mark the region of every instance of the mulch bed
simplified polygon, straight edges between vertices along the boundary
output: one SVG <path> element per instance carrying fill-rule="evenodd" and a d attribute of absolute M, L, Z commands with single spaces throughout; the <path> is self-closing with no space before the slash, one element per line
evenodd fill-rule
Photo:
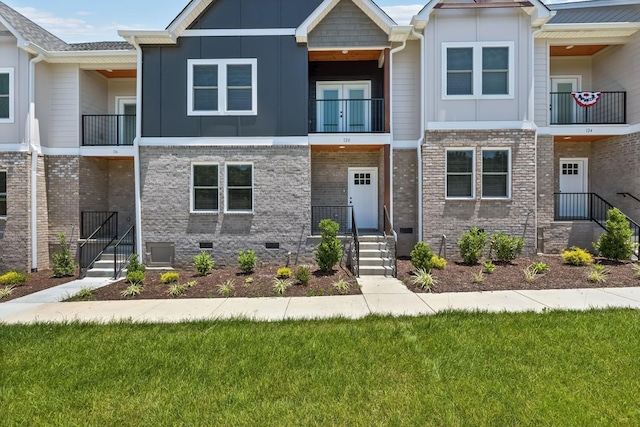
<path fill-rule="evenodd" d="M 23 284 L 17 287 L 15 287 L 10 295 L 0 299 L 0 304 L 20 297 L 34 293 L 72 281 L 77 279 L 77 274 L 72 277 L 57 278 L 53 277 L 53 270 L 41 270 L 37 272 L 29 274 L 29 280 Z"/>
<path fill-rule="evenodd" d="M 541 255 L 534 257 L 521 257 L 510 263 L 495 263 L 496 267 L 492 274 L 484 274 L 482 282 L 478 283 L 474 281 L 474 274 L 483 270 L 482 265 L 468 266 L 461 263 L 449 262 L 444 270 L 433 270 L 432 274 L 437 282 L 430 291 L 436 293 L 451 292 L 545 289 L 620 287 L 640 286 L 640 278 L 636 277 L 631 262 L 615 262 L 599 259 L 595 260 L 606 266 L 607 273 L 605 283 L 591 283 L 587 278 L 591 266 L 578 267 L 565 264 L 559 255 Z M 425 292 L 422 288 L 413 284 L 413 267 L 408 259 L 400 259 L 398 263 L 398 278 L 404 282 L 410 290 L 420 293 Z M 546 263 L 551 269 L 545 273 L 537 276 L 533 282 L 526 282 L 523 270 L 532 263 L 540 261 Z"/>
<path fill-rule="evenodd" d="M 237 268 L 228 268 L 216 269 L 210 274 L 204 277 L 193 271 L 175 270 L 179 275 L 179 283 L 184 284 L 191 281 L 196 281 L 197 285 L 186 289 L 184 294 L 179 298 L 223 298 L 219 290 L 218 286 L 232 279 L 236 285 L 228 297 L 277 297 L 272 288 L 278 267 L 267 266 L 258 268 L 250 275 L 242 275 Z M 327 274 L 323 274 L 319 270 L 312 268 L 311 279 L 307 285 L 294 284 L 284 293 L 284 297 L 341 295 L 332 285 L 341 279 L 350 283 L 350 290 L 345 295 L 354 295 L 361 294 L 355 278 L 346 268 L 338 268 Z M 93 293 L 95 300 L 166 299 L 174 297 L 167 295 L 170 285 L 161 283 L 160 276 L 165 271 L 147 270 L 143 292 L 135 297 L 122 297 L 121 292 L 127 288 L 128 284 L 123 280 L 96 290 Z M 296 267 L 291 268 L 294 277 Z M 251 282 L 247 283 L 247 278 L 252 278 Z M 290 278 L 295 284 L 295 277 Z"/>

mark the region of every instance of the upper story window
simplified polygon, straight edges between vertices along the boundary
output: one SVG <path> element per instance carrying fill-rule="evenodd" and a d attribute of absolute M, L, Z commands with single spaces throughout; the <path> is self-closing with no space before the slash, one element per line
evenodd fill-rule
<path fill-rule="evenodd" d="M 13 68 L 0 68 L 0 123 L 13 123 L 13 118 Z"/>
<path fill-rule="evenodd" d="M 257 59 L 193 59 L 188 61 L 188 102 L 187 111 L 189 116 L 222 115 L 257 115 Z"/>
<path fill-rule="evenodd" d="M 514 42 L 476 42 L 474 43 L 443 43 L 443 99 L 462 99 L 485 98 L 490 99 L 513 98 L 514 78 Z"/>
<path fill-rule="evenodd" d="M 7 171 L 0 171 L 0 217 L 6 217 L 7 215 Z"/>

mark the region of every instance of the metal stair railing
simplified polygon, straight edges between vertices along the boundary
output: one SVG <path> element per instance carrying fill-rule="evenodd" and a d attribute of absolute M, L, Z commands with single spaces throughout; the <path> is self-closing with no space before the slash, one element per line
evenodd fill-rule
<path fill-rule="evenodd" d="M 384 205 L 384 224 L 383 231 L 385 243 L 386 250 L 392 257 L 392 276 L 397 278 L 397 250 L 398 236 L 395 230 L 391 221 L 389 213 L 386 205 Z M 392 255 L 390 250 L 389 252 L 388 236 L 392 236 L 394 241 L 394 249 Z"/>
<path fill-rule="evenodd" d="M 351 262 L 352 272 L 355 277 L 359 277 L 360 248 L 359 236 L 357 227 L 356 222 L 355 213 L 355 209 L 351 206 L 352 224 L 352 237 L 354 246 L 354 250 L 352 252 L 352 264 Z"/>
<path fill-rule="evenodd" d="M 84 278 L 87 272 L 102 255 L 107 248 L 114 242 L 118 234 L 118 212 L 113 212 L 98 228 L 79 245 L 78 251 L 80 268 L 79 273 L 79 278 Z"/>
<path fill-rule="evenodd" d="M 114 272 L 113 279 L 118 279 L 123 270 L 131 258 L 136 252 L 136 245 L 135 226 L 131 226 L 114 246 Z"/>

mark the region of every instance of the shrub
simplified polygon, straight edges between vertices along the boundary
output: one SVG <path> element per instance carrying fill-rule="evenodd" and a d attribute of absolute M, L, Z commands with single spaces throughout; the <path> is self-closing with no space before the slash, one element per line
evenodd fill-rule
<path fill-rule="evenodd" d="M 481 257 L 487 243 L 488 237 L 484 231 L 480 231 L 477 227 L 473 227 L 470 231 L 466 232 L 458 242 L 460 253 L 464 263 L 468 265 L 475 265 Z"/>
<path fill-rule="evenodd" d="M 546 263 L 542 262 L 533 262 L 529 267 L 532 269 L 535 274 L 542 274 L 550 270 L 549 266 Z"/>
<path fill-rule="evenodd" d="M 593 263 L 593 258 L 591 254 L 584 250 L 576 247 L 571 247 L 573 248 L 563 251 L 561 255 L 565 263 L 575 266 L 584 266 Z"/>
<path fill-rule="evenodd" d="M 487 261 L 482 264 L 483 266 L 483 272 L 489 274 L 490 274 L 494 271 L 496 267 L 494 263 L 491 261 Z"/>
<path fill-rule="evenodd" d="M 304 265 L 297 267 L 295 277 L 298 283 L 305 285 L 307 285 L 310 280 L 311 276 L 311 271 L 309 267 Z"/>
<path fill-rule="evenodd" d="M 160 279 L 163 284 L 169 284 L 178 282 L 179 278 L 179 273 L 175 272 L 167 272 L 163 274 L 162 274 L 160 278 Z"/>
<path fill-rule="evenodd" d="M 23 273 L 15 271 L 10 271 L 0 276 L 0 285 L 5 286 L 17 287 L 21 285 L 28 280 L 29 276 Z"/>
<path fill-rule="evenodd" d="M 184 285 L 178 284 L 177 283 L 170 286 L 167 292 L 168 295 L 174 297 L 178 297 L 183 296 L 186 290 L 186 288 Z"/>
<path fill-rule="evenodd" d="M 70 298 L 67 299 L 67 301 L 87 301 L 92 300 L 94 299 L 93 290 L 92 288 L 84 286 L 75 294 Z"/>
<path fill-rule="evenodd" d="M 67 277 L 75 275 L 76 266 L 68 246 L 65 235 L 59 232 L 58 237 L 60 241 L 61 249 L 61 253 L 55 253 L 52 255 L 53 263 L 53 267 L 54 277 Z"/>
<path fill-rule="evenodd" d="M 228 298 L 235 288 L 235 284 L 234 280 L 230 279 L 223 283 L 219 285 L 218 286 L 218 290 L 219 294 L 225 298 Z"/>
<path fill-rule="evenodd" d="M 472 273 L 472 279 L 474 283 L 482 283 L 484 280 L 484 275 L 483 270 L 481 270 L 477 273 Z"/>
<path fill-rule="evenodd" d="M 413 283 L 426 291 L 430 291 L 435 284 L 437 284 L 436 280 L 428 270 L 424 269 L 417 269 L 415 273 L 416 277 L 413 279 Z"/>
<path fill-rule="evenodd" d="M 277 270 L 277 277 L 282 279 L 286 279 L 290 278 L 292 273 L 290 268 L 286 267 L 282 267 Z"/>
<path fill-rule="evenodd" d="M 432 268 L 440 270 L 444 270 L 447 264 L 447 260 L 443 258 L 436 255 L 434 255 L 431 260 Z"/>
<path fill-rule="evenodd" d="M 341 279 L 336 282 L 332 284 L 332 286 L 335 290 L 341 294 L 346 294 L 350 291 L 350 286 L 349 282 L 348 282 L 343 279 Z"/>
<path fill-rule="evenodd" d="M 130 297 L 138 296 L 143 290 L 143 288 L 141 284 L 130 284 L 126 289 L 121 292 L 121 295 L 123 298 Z"/>
<path fill-rule="evenodd" d="M 637 245 L 631 241 L 632 233 L 629 223 L 624 214 L 618 208 L 613 208 L 608 211 L 608 218 L 605 225 L 607 231 L 601 235 L 599 239 L 594 246 L 597 251 L 603 256 L 608 259 L 621 261 L 620 260 L 628 259 L 633 255 Z"/>
<path fill-rule="evenodd" d="M 292 283 L 290 279 L 285 279 L 275 278 L 274 281 L 272 288 L 275 294 L 278 295 L 284 295 L 284 294 L 288 288 L 292 285 Z"/>
<path fill-rule="evenodd" d="M 411 263 L 416 270 L 424 270 L 428 272 L 432 270 L 433 266 L 432 261 L 434 255 L 427 243 L 421 241 L 417 242 L 410 254 L 411 258 Z"/>
<path fill-rule="evenodd" d="M 211 257 L 209 253 L 202 251 L 201 253 L 194 256 L 193 261 L 193 265 L 196 271 L 202 276 L 206 276 L 211 272 L 214 267 L 214 262 Z"/>
<path fill-rule="evenodd" d="M 255 268 L 257 264 L 257 258 L 254 250 L 243 250 L 240 251 L 237 259 L 240 269 L 243 274 L 248 274 L 252 273 Z"/>
<path fill-rule="evenodd" d="M 189 281 L 184 284 L 187 287 L 185 288 L 190 288 L 195 287 L 198 283 L 197 281 L 193 280 L 194 281 Z"/>
<path fill-rule="evenodd" d="M 253 283 L 254 279 L 251 277 L 247 277 L 245 280 L 245 285 L 249 285 L 249 284 Z"/>
<path fill-rule="evenodd" d="M 146 271 L 146 267 L 140 262 L 138 258 L 138 254 L 132 254 L 130 259 L 127 264 L 126 268 L 127 272 L 138 271 L 144 272 Z"/>
<path fill-rule="evenodd" d="M 640 278 L 640 264 L 632 264 L 632 268 L 634 272 L 635 277 Z"/>
<path fill-rule="evenodd" d="M 525 279 L 528 283 L 532 283 L 538 278 L 538 274 L 535 268 L 533 263 L 523 270 L 523 271 Z"/>
<path fill-rule="evenodd" d="M 517 257 L 522 251 L 524 244 L 524 238 L 520 237 L 515 237 L 507 235 L 501 231 L 500 232 L 493 234 L 491 241 L 491 250 L 495 252 L 497 259 L 504 262 L 510 262 L 517 258 Z"/>
<path fill-rule="evenodd" d="M 604 265 L 597 263 L 592 265 L 591 269 L 586 278 L 591 282 L 596 283 L 602 283 L 606 282 L 606 276 L 610 273 L 606 269 Z"/>
<path fill-rule="evenodd" d="M 134 271 L 128 271 L 126 276 L 126 280 L 129 284 L 134 285 L 141 285 L 144 283 L 145 277 L 145 273 L 142 271 L 136 270 L 132 270 Z"/>
<path fill-rule="evenodd" d="M 319 226 L 322 231 L 321 234 L 322 241 L 318 246 L 315 255 L 316 261 L 321 271 L 328 272 L 332 270 L 335 265 L 339 262 L 343 253 L 341 241 L 337 237 L 337 233 L 339 229 L 339 224 L 331 219 L 324 219 L 320 221 Z"/>
<path fill-rule="evenodd" d="M 12 294 L 14 287 L 12 286 L 7 286 L 3 288 L 0 288 L 0 299 L 10 296 Z"/>

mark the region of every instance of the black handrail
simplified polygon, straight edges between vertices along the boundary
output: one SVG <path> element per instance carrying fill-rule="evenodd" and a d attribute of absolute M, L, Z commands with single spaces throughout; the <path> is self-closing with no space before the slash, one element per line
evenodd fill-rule
<path fill-rule="evenodd" d="M 393 257 L 392 262 L 393 262 L 392 269 L 393 269 L 392 274 L 393 277 L 397 277 L 397 250 L 398 236 L 396 231 L 395 231 L 386 205 L 384 205 L 384 223 L 383 232 L 385 240 L 385 244 L 388 248 L 387 240 L 387 236 L 392 236 L 394 240 L 394 248 L 392 256 Z"/>
<path fill-rule="evenodd" d="M 115 212 L 111 211 L 81 211 L 80 236 L 81 239 L 86 239 L 102 226 Z M 93 237 L 97 237 L 101 238 L 106 236 L 98 235 Z"/>
<path fill-rule="evenodd" d="M 352 237 L 354 244 L 354 250 L 352 253 L 352 263 L 351 261 L 352 272 L 355 277 L 359 277 L 359 259 L 360 253 L 359 255 L 360 250 L 359 245 L 359 236 L 357 226 L 356 224 L 355 211 L 352 206 L 351 213 L 352 217 L 351 222 L 352 220 Z"/>
<path fill-rule="evenodd" d="M 621 195 L 626 198 L 627 195 L 638 202 L 640 202 L 640 199 L 630 193 L 626 192 L 620 192 L 616 194 L 619 195 Z"/>
<path fill-rule="evenodd" d="M 381 133 L 385 132 L 385 107 L 383 98 L 376 98 L 374 99 L 311 99 L 309 102 L 309 133 Z"/>
<path fill-rule="evenodd" d="M 118 232 L 118 212 L 113 212 L 95 231 L 80 244 L 78 249 L 80 269 L 79 270 L 79 278 L 85 277 L 88 269 L 101 257 L 104 252 L 113 242 L 117 238 Z"/>
<path fill-rule="evenodd" d="M 118 115 L 82 115 L 82 146 L 132 146 L 135 137 L 136 125 L 136 115 L 127 115 L 122 114 Z"/>
<path fill-rule="evenodd" d="M 615 207 L 595 193 L 555 193 L 555 220 L 589 220 L 594 222 L 606 230 L 606 222 L 608 218 L 608 212 Z M 628 222 L 632 232 L 632 241 L 638 245 L 640 242 L 640 225 L 623 213 Z"/>
<path fill-rule="evenodd" d="M 135 252 L 136 254 L 136 245 L 135 226 L 131 226 L 113 247 L 114 253 L 114 272 L 113 279 L 118 279 L 124 268 Z"/>
<path fill-rule="evenodd" d="M 551 125 L 606 124 L 627 124 L 627 97 L 625 91 L 604 91 L 600 93 L 600 100 L 595 104 L 588 107 L 584 107 L 578 104 L 574 98 L 571 92 L 550 92 Z"/>
<path fill-rule="evenodd" d="M 319 224 L 322 219 L 331 219 L 339 224 L 338 234 L 346 236 L 350 234 L 354 223 L 351 221 L 353 206 L 312 206 L 311 218 L 312 222 L 311 230 L 313 235 L 320 235 L 321 231 L 319 227 Z"/>

